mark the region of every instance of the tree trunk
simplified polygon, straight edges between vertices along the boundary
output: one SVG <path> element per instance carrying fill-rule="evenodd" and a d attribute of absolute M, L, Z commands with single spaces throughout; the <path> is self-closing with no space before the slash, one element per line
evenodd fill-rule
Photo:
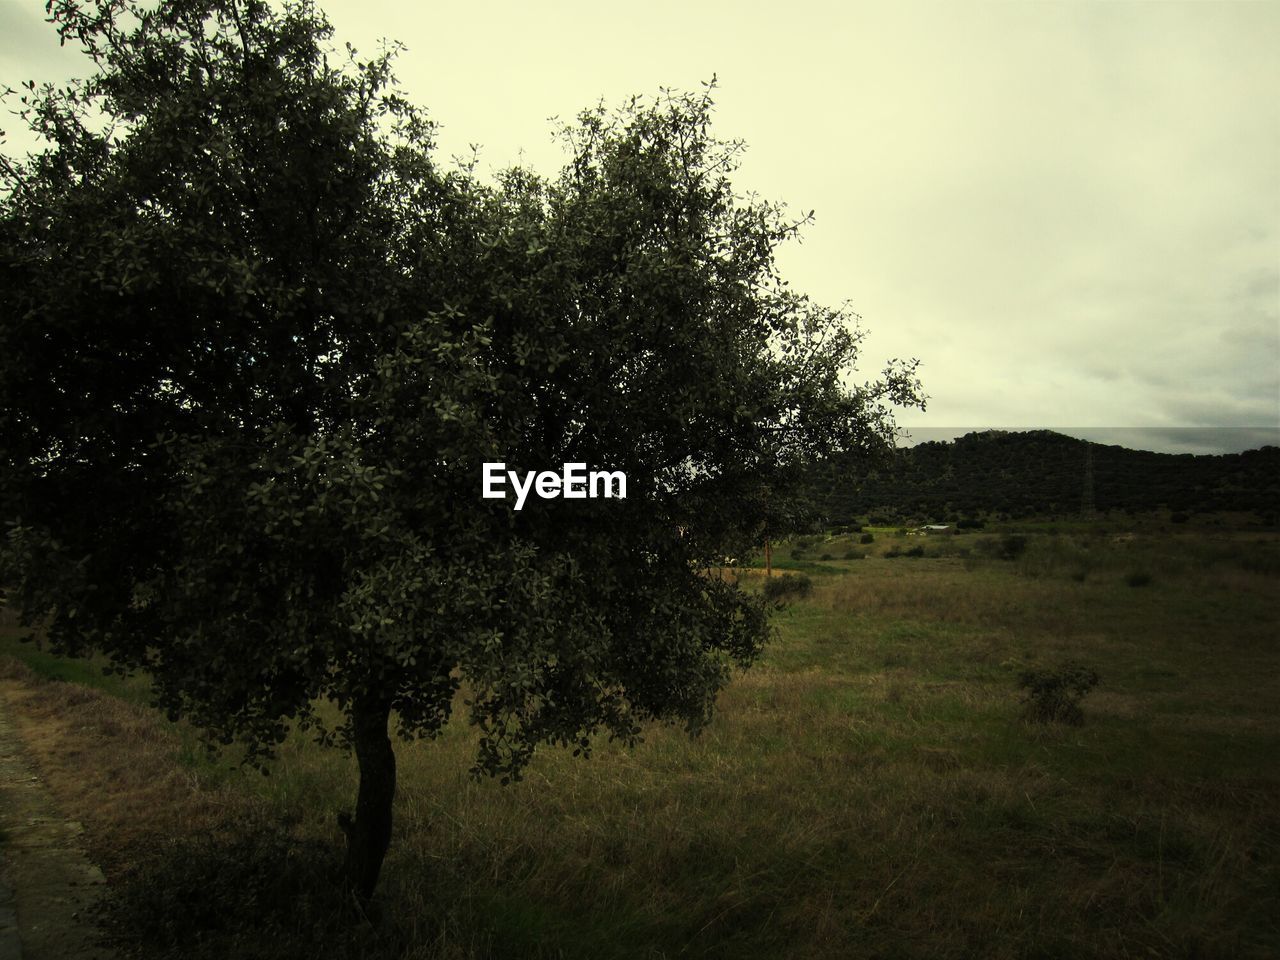
<path fill-rule="evenodd" d="M 338 820 L 347 835 L 348 844 L 344 870 L 346 883 L 359 904 L 366 907 L 375 889 L 391 836 L 392 806 L 396 784 L 395 756 L 387 730 L 390 708 L 389 702 L 377 699 L 361 699 L 353 703 L 352 714 L 354 747 L 360 771 L 359 787 L 354 821 L 342 814 Z"/>

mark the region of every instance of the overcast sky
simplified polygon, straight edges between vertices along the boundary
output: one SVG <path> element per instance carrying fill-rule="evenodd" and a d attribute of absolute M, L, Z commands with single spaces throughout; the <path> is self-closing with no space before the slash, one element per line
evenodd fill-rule
<path fill-rule="evenodd" d="M 719 78 L 716 134 L 749 144 L 738 183 L 800 211 L 816 210 L 816 223 L 780 259 L 792 285 L 827 303 L 848 302 L 869 331 L 861 372 L 872 377 L 889 357 L 919 357 L 930 408 L 899 418 L 920 436 L 990 427 L 1130 428 L 1126 445 L 1201 451 L 1280 443 L 1280 46 L 1280 2 L 755 3 L 751 2 L 501 2 L 416 5 L 388 0 L 327 0 L 337 37 L 370 52 L 384 35 L 408 45 L 397 72 L 407 93 L 442 125 L 439 140 L 445 155 L 479 144 L 487 168 L 522 162 L 551 174 L 562 161 L 548 117 L 570 118 L 585 106 Z M 42 22 L 43 0 L 0 0 L 0 79 L 65 75 L 69 58 Z"/>

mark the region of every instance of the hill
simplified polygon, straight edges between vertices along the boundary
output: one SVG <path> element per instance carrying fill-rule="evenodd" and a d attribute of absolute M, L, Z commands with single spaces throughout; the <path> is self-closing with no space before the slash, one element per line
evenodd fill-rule
<path fill-rule="evenodd" d="M 1272 446 L 1228 455 L 1163 454 L 1089 442 L 1046 430 L 1022 432 L 992 431 L 971 433 L 949 442 L 929 442 L 897 450 L 886 462 L 870 467 L 849 459 L 833 458 L 812 471 L 812 489 L 817 511 L 833 524 L 849 523 L 872 514 L 908 518 L 949 520 L 990 515 L 1018 518 L 1034 516 L 1068 516 L 1091 510 L 1142 512 L 1165 510 L 1187 514 L 1227 511 L 1253 513 L 1274 524 L 1280 499 L 1280 448 Z"/>

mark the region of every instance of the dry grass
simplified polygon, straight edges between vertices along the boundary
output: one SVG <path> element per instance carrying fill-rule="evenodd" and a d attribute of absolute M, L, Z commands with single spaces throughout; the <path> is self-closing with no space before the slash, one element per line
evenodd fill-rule
<path fill-rule="evenodd" d="M 54 793 L 65 814 L 85 824 L 91 856 L 112 879 L 162 837 L 209 832 L 244 818 L 256 800 L 226 783 L 215 785 L 202 781 L 201 772 L 174 762 L 181 751 L 181 738 L 171 726 L 145 708 L 81 684 L 41 680 L 24 664 L 8 656 L 0 658 L 0 694 L 5 700 L 43 778 Z"/>
<path fill-rule="evenodd" d="M 845 574 L 817 575 L 814 595 L 778 614 L 780 638 L 763 663 L 725 691 L 716 723 L 697 741 L 660 728 L 632 752 L 603 743 L 589 762 L 551 751 L 537 757 L 524 781 L 506 788 L 467 777 L 474 745 L 465 726 L 452 725 L 438 741 L 401 745 L 396 839 L 382 895 L 396 936 L 332 954 L 429 958 L 607 957 L 1267 957 L 1279 953 L 1280 778 L 1266 758 L 1280 754 L 1280 600 L 1266 545 L 1179 540 L 1089 541 L 1087 574 L 1079 580 L 1081 544 L 1033 536 L 1027 555 L 1014 561 L 946 556 L 848 561 Z M 27 682 L 22 708 L 54 773 L 50 781 L 105 843 L 136 851 L 146 835 L 210 831 L 220 823 L 268 815 L 289 824 L 297 843 L 337 844 L 333 813 L 349 805 L 355 776 L 350 759 L 290 740 L 269 779 L 227 773 L 192 756 L 181 731 L 101 694 Z M 1040 727 L 1019 721 L 1017 673 L 1069 657 L 1097 668 L 1103 684 L 1085 699 L 1081 728 Z M 312 956 L 310 939 L 289 954 L 289 943 L 235 947 L 244 956 Z M 1123 576 L 1138 566 L 1152 573 L 1149 587 L 1130 589 Z M 146 831 L 137 822 L 166 810 Z"/>

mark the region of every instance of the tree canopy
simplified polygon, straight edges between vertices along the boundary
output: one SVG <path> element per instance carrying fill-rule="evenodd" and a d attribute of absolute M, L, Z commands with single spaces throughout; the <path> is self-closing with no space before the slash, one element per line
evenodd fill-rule
<path fill-rule="evenodd" d="M 910 362 L 859 386 L 849 382 L 861 337 L 850 315 L 791 292 L 775 270 L 775 250 L 802 226 L 780 206 L 737 193 L 731 181 L 742 146 L 711 135 L 712 87 L 588 109 L 560 131 L 567 163 L 554 177 L 514 168 L 485 179 L 474 164 L 440 164 L 433 153 L 432 123 L 396 89 L 392 47 L 369 59 L 332 49 L 330 26 L 314 6 L 238 0 L 178 0 L 152 8 L 127 0 L 55 0 L 48 9 L 64 41 L 81 45 L 93 67 L 87 79 L 62 87 L 28 85 L 22 113 L 47 146 L 28 157 L 5 157 L 0 205 L 0 516 L 8 522 L 2 571 L 9 598 L 60 654 L 105 654 L 117 669 L 149 673 L 159 706 L 264 759 L 295 723 L 358 754 L 362 779 L 347 854 L 352 884 L 369 895 L 389 839 L 394 768 L 387 723 L 406 738 L 438 734 L 460 698 L 479 736 L 475 771 L 515 777 L 540 743 L 588 751 L 597 732 L 632 741 L 649 720 L 701 729 L 733 667 L 750 665 L 768 636 L 768 610 L 759 597 L 704 570 L 755 542 L 789 512 L 804 467 L 819 455 L 881 448 L 892 439 L 891 406 L 922 402 Z M 575 462 L 626 473 L 626 500 L 482 500 L 481 465 L 492 460 L 526 471 Z M 331 700 L 346 720 L 329 730 L 315 707 Z"/>

